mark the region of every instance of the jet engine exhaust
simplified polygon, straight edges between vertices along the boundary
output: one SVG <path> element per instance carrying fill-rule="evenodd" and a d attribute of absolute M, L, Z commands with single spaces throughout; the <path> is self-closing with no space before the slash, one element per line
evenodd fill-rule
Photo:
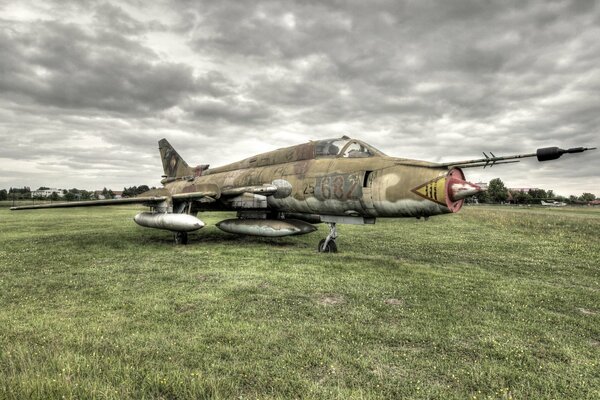
<path fill-rule="evenodd" d="M 481 187 L 477 185 L 460 179 L 453 178 L 448 181 L 450 196 L 450 200 L 454 202 L 464 199 L 468 197 L 484 191 Z"/>

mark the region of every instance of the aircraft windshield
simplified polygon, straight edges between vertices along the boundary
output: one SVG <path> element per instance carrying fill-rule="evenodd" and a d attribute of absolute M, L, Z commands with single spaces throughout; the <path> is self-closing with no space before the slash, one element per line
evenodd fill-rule
<path fill-rule="evenodd" d="M 327 139 L 329 140 L 324 140 L 316 142 L 315 151 L 315 157 L 328 156 L 337 156 L 339 153 L 349 141 L 349 139 Z"/>
<path fill-rule="evenodd" d="M 383 153 L 369 145 L 360 141 L 354 140 L 345 137 L 341 139 L 329 139 L 316 142 L 315 151 L 315 157 L 328 157 L 363 158 L 377 156 L 383 156 Z"/>
<path fill-rule="evenodd" d="M 342 156 L 346 158 L 359 158 L 372 157 L 374 154 L 363 144 L 355 141 L 348 144 L 343 151 Z"/>

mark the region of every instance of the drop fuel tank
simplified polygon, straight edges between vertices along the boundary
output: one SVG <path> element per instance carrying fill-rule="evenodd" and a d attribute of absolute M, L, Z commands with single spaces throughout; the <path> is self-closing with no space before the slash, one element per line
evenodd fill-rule
<path fill-rule="evenodd" d="M 176 232 L 189 232 L 197 230 L 205 226 L 204 222 L 194 216 L 187 214 L 161 213 L 142 212 L 134 216 L 134 221 L 139 225 L 145 227 L 168 230 Z"/>
<path fill-rule="evenodd" d="M 303 221 L 292 219 L 279 220 L 257 219 L 229 219 L 220 222 L 215 225 L 220 229 L 229 233 L 245 235 L 271 237 L 277 237 L 306 234 L 314 231 L 318 229 L 309 223 Z"/>

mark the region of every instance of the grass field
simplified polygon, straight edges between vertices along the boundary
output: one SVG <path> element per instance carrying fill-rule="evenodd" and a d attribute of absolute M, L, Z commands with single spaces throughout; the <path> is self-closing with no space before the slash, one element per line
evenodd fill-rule
<path fill-rule="evenodd" d="M 141 228 L 132 223 L 135 207 L 10 212 L 0 208 L 0 398 L 88 398 L 111 399 L 142 398 L 268 398 L 326 398 L 555 399 L 600 398 L 600 209 L 467 207 L 457 214 L 422 220 L 379 220 L 375 226 L 339 226 L 339 254 L 316 254 L 316 242 L 327 234 L 322 224 L 317 234 L 273 240 L 237 237 L 219 231 L 214 224 L 230 214 L 200 215 L 210 225 L 190 237 L 190 246 L 174 247 L 170 233 Z"/>

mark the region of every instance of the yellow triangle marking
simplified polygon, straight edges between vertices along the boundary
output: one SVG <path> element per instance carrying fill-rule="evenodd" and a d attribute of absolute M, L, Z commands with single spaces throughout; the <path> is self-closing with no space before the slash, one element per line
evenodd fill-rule
<path fill-rule="evenodd" d="M 445 191 L 446 181 L 446 176 L 440 176 L 442 177 L 435 178 L 423 184 L 412 189 L 412 192 L 426 199 L 437 203 L 444 206 L 447 206 L 446 201 L 446 195 Z"/>

